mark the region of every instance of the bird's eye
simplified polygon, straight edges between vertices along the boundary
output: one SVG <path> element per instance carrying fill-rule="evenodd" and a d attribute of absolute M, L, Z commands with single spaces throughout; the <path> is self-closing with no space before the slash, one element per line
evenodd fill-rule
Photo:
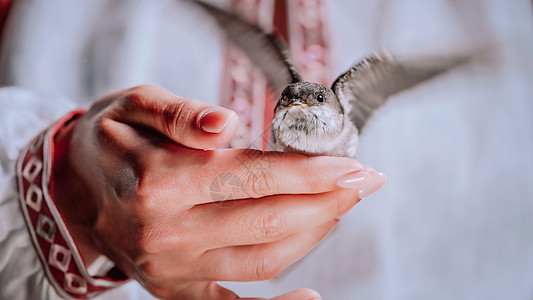
<path fill-rule="evenodd" d="M 321 93 L 320 92 L 317 96 L 317 100 L 320 102 L 324 102 L 325 100 L 324 95 Z"/>

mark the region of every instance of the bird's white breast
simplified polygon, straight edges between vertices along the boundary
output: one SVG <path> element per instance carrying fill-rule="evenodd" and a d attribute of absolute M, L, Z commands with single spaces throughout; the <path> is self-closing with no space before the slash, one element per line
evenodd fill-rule
<path fill-rule="evenodd" d="M 358 141 L 357 130 L 347 118 L 330 108 L 323 106 L 313 106 L 309 107 L 297 107 L 287 108 L 276 113 L 272 121 L 271 140 L 270 150 L 300 152 L 314 154 L 341 156 L 354 156 Z"/>

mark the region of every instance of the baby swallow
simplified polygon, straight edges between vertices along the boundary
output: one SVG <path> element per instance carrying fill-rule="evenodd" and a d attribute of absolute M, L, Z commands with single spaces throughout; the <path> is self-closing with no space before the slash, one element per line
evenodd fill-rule
<path fill-rule="evenodd" d="M 371 54 L 356 64 L 336 79 L 330 88 L 320 84 L 302 81 L 301 76 L 291 59 L 287 47 L 276 35 L 267 33 L 260 28 L 245 21 L 236 15 L 201 1 L 194 1 L 214 18 L 233 43 L 242 49 L 263 72 L 271 88 L 276 92 L 281 94 L 276 106 L 272 122 L 270 140 L 268 144 L 270 150 L 300 153 L 308 155 L 322 155 L 355 157 L 358 143 L 358 137 L 366 122 L 377 108 L 383 105 L 389 96 L 411 87 L 437 75 L 467 60 L 465 53 L 445 56 L 441 55 L 407 58 L 394 56 L 386 51 Z"/>

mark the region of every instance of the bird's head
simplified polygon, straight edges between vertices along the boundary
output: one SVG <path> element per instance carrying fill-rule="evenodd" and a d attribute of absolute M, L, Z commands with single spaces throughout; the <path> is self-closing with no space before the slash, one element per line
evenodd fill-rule
<path fill-rule="evenodd" d="M 308 82 L 299 82 L 290 84 L 284 89 L 276 106 L 275 112 L 286 109 L 299 108 L 306 109 L 304 108 L 324 106 L 337 112 L 343 113 L 342 108 L 336 96 L 330 88 L 320 84 Z"/>
<path fill-rule="evenodd" d="M 283 91 L 275 109 L 271 130 L 271 135 L 275 142 L 295 150 L 311 153 L 322 153 L 325 148 L 336 144 L 335 142 L 341 134 L 344 127 L 345 118 L 344 111 L 335 94 L 330 88 L 319 84 L 306 82 L 299 82 L 288 85 Z"/>

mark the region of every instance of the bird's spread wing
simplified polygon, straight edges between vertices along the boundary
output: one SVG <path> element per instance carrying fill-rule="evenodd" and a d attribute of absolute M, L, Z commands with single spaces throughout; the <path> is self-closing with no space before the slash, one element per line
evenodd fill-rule
<path fill-rule="evenodd" d="M 201 1 L 192 1 L 200 6 L 214 18 L 230 40 L 237 46 L 245 52 L 253 63 L 262 70 L 270 86 L 275 92 L 280 93 L 288 84 L 301 81 L 301 77 L 290 57 L 289 52 L 285 44 L 277 37 L 273 34 L 269 34 L 265 32 L 259 27 L 247 22 L 235 14 Z"/>
<path fill-rule="evenodd" d="M 343 74 L 333 83 L 332 88 L 344 107 L 349 112 L 349 116 L 360 132 L 368 118 L 386 101 L 389 96 L 411 87 L 443 72 L 467 60 L 469 56 L 465 53 L 447 56 L 440 55 L 404 58 L 394 56 L 387 52 L 371 54 Z"/>

